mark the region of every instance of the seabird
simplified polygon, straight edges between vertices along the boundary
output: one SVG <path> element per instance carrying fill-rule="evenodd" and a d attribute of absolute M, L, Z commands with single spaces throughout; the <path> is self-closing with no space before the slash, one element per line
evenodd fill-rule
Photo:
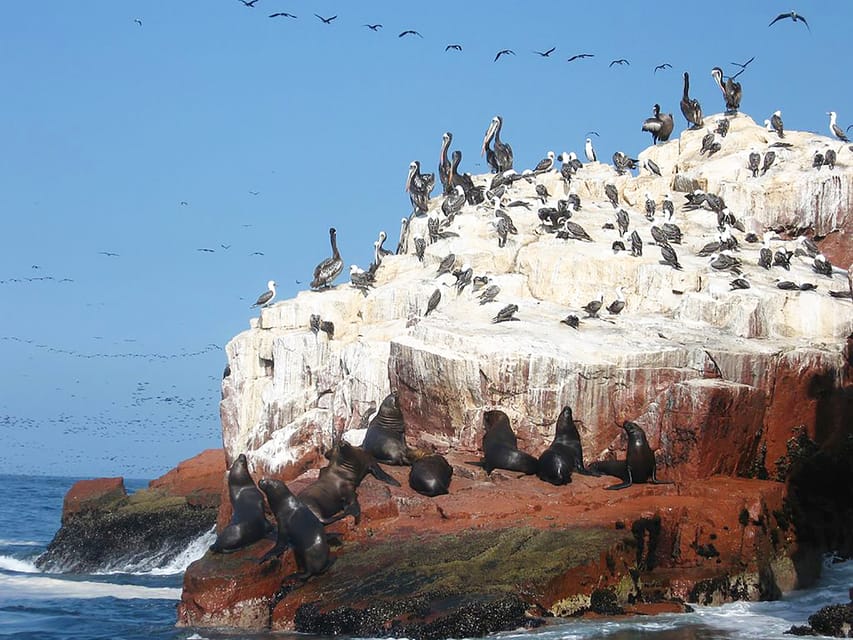
<path fill-rule="evenodd" d="M 744 290 L 750 288 L 750 283 L 746 279 L 738 277 L 740 278 L 736 278 L 730 282 L 730 290 Z"/>
<path fill-rule="evenodd" d="M 714 269 L 720 271 L 727 270 L 739 275 L 741 272 L 740 268 L 742 264 L 740 260 L 735 257 L 728 254 L 727 250 L 723 251 L 713 257 L 709 264 Z"/>
<path fill-rule="evenodd" d="M 494 63 L 495 62 L 502 56 L 512 54 L 510 55 L 515 55 L 514 51 L 510 49 L 504 49 L 499 51 L 498 51 L 494 59 Z"/>
<path fill-rule="evenodd" d="M 770 119 L 770 123 L 772 128 L 777 134 L 779 138 L 784 138 L 784 127 L 783 122 L 781 116 L 781 111 L 777 109 L 772 115 Z"/>
<path fill-rule="evenodd" d="M 832 265 L 826 257 L 822 253 L 818 253 L 814 258 L 812 267 L 815 272 L 831 278 L 833 273 Z"/>
<path fill-rule="evenodd" d="M 674 125 L 672 114 L 665 114 L 661 115 L 659 103 L 653 106 L 653 116 L 645 120 L 642 126 L 642 130 L 651 133 L 653 140 L 653 145 L 660 141 L 667 141 L 672 133 Z"/>
<path fill-rule="evenodd" d="M 490 285 L 480 293 L 479 298 L 479 304 L 482 305 L 495 301 L 496 296 L 500 293 L 500 287 L 497 285 Z"/>
<path fill-rule="evenodd" d="M 656 210 L 656 202 L 651 196 L 649 192 L 645 192 L 645 212 L 646 218 L 653 222 Z"/>
<path fill-rule="evenodd" d="M 405 186 L 405 191 L 410 194 L 410 198 L 413 208 L 416 213 L 427 213 L 430 194 L 434 187 L 435 177 L 433 173 L 425 174 L 420 174 L 420 162 L 416 160 L 410 163 Z"/>
<path fill-rule="evenodd" d="M 616 186 L 609 183 L 605 185 L 604 191 L 606 196 L 612 205 L 614 209 L 618 208 L 618 192 Z"/>
<path fill-rule="evenodd" d="M 773 266 L 780 266 L 790 272 L 790 259 L 792 255 L 786 248 L 781 248 L 776 251 L 773 256 Z"/>
<path fill-rule="evenodd" d="M 384 257 L 389 255 L 393 255 L 394 252 L 384 248 L 383 246 L 386 239 L 387 239 L 387 235 L 385 231 L 381 230 L 378 237 L 377 243 L 377 252 L 380 258 L 384 258 Z"/>
<path fill-rule="evenodd" d="M 564 239 L 574 239 L 592 242 L 592 238 L 587 233 L 580 225 L 566 218 L 562 221 L 562 226 L 556 233 L 557 238 Z"/>
<path fill-rule="evenodd" d="M 668 215 L 668 219 L 672 218 L 674 214 L 674 204 L 670 198 L 669 194 L 665 194 L 663 199 L 661 207 L 663 212 Z"/>
<path fill-rule="evenodd" d="M 604 293 L 599 293 L 598 299 L 593 300 L 589 302 L 581 308 L 588 314 L 587 317 L 596 317 L 599 311 L 603 305 Z"/>
<path fill-rule="evenodd" d="M 492 320 L 492 323 L 496 323 L 508 321 L 516 321 L 520 319 L 514 317 L 514 315 L 518 310 L 518 305 L 514 304 L 509 304 L 500 310 Z"/>
<path fill-rule="evenodd" d="M 808 282 L 804 282 L 799 285 L 799 289 L 802 291 L 810 291 L 815 290 L 817 289 L 817 285 Z"/>
<path fill-rule="evenodd" d="M 578 54 L 574 55 L 567 59 L 568 63 L 578 59 L 581 59 L 594 57 L 594 54 L 590 54 L 584 53 L 582 54 Z"/>
<path fill-rule="evenodd" d="M 373 31 L 377 31 L 383 27 L 383 25 L 381 24 L 364 24 L 363 26 L 368 28 Z"/>
<path fill-rule="evenodd" d="M 481 155 L 485 153 L 490 142 L 494 143 L 494 153 L 496 162 L 498 166 L 498 173 L 502 173 L 513 168 L 513 153 L 510 144 L 500 141 L 500 134 L 502 127 L 502 120 L 501 116 L 497 115 L 493 117 L 489 127 L 483 140 Z"/>
<path fill-rule="evenodd" d="M 585 141 L 585 151 L 586 157 L 588 162 L 596 162 L 597 160 L 595 150 L 592 143 L 591 138 L 587 137 Z"/>
<path fill-rule="evenodd" d="M 740 84 L 730 77 L 723 84 L 723 72 L 719 67 L 715 67 L 711 70 L 711 74 L 723 94 L 727 110 L 727 112 L 732 113 L 736 112 L 739 108 L 742 96 L 742 88 Z"/>
<path fill-rule="evenodd" d="M 662 259 L 663 263 L 668 265 L 677 270 L 681 270 L 682 267 L 678 261 L 677 255 L 674 249 L 668 244 L 661 244 L 660 247 Z"/>
<path fill-rule="evenodd" d="M 642 257 L 643 249 L 643 243 L 641 238 L 639 234 L 636 229 L 632 231 L 630 238 L 631 244 L 631 255 L 634 257 Z"/>
<path fill-rule="evenodd" d="M 771 26 L 778 21 L 783 19 L 790 18 L 795 23 L 798 21 L 802 21 L 810 32 L 810 28 L 804 16 L 798 14 L 794 11 L 786 13 L 781 13 L 776 17 L 769 23 L 768 27 Z"/>
<path fill-rule="evenodd" d="M 625 301 L 623 293 L 621 286 L 616 287 L 616 294 L 617 298 L 609 305 L 607 307 L 608 312 L 612 315 L 617 315 L 624 309 L 625 305 Z"/>
<path fill-rule="evenodd" d="M 440 289 L 436 289 L 432 294 L 428 301 L 427 308 L 424 315 L 425 317 L 429 315 L 438 305 L 441 299 L 441 293 Z"/>
<path fill-rule="evenodd" d="M 611 249 L 615 255 L 621 251 L 625 251 L 626 249 L 624 242 L 620 240 L 616 240 L 612 242 Z"/>
<path fill-rule="evenodd" d="M 552 47 L 546 51 L 542 52 L 538 51 L 534 51 L 534 53 L 536 53 L 542 57 L 548 57 L 556 50 L 556 46 Z"/>
<path fill-rule="evenodd" d="M 820 170 L 824 163 L 824 155 L 820 151 L 816 151 L 813 157 L 813 161 L 812 166 L 817 169 Z"/>
<path fill-rule="evenodd" d="M 442 136 L 442 141 L 438 166 L 438 173 L 440 181 L 442 185 L 444 194 L 447 195 L 453 191 L 454 187 L 451 182 L 450 178 L 451 172 L 451 163 L 448 157 L 448 150 L 453 138 L 452 133 L 446 131 Z"/>
<path fill-rule="evenodd" d="M 721 137 L 725 138 L 729 130 L 730 126 L 729 119 L 724 117 L 717 121 L 717 126 L 715 132 L 721 136 Z"/>
<path fill-rule="evenodd" d="M 629 217 L 627 212 L 623 209 L 619 209 L 616 214 L 617 227 L 621 238 L 627 232 L 629 225 Z"/>
<path fill-rule="evenodd" d="M 321 321 L 319 328 L 322 331 L 327 334 L 327 335 L 330 340 L 334 338 L 335 328 L 333 322 L 329 321 Z"/>
<path fill-rule="evenodd" d="M 555 161 L 555 153 L 552 151 L 548 151 L 545 158 L 539 161 L 535 168 L 533 169 L 534 173 L 541 173 L 549 171 L 552 169 Z"/>
<path fill-rule="evenodd" d="M 750 152 L 748 158 L 748 168 L 752 173 L 752 177 L 757 177 L 759 170 L 761 158 L 760 154 L 753 148 Z"/>
<path fill-rule="evenodd" d="M 775 152 L 771 150 L 765 153 L 762 168 L 761 175 L 764 175 L 770 167 L 774 163 L 776 156 Z"/>
<path fill-rule="evenodd" d="M 278 12 L 271 14 L 268 16 L 269 18 L 282 17 L 286 17 L 294 19 L 297 19 L 297 16 L 287 12 Z"/>
<path fill-rule="evenodd" d="M 254 6 L 258 1 L 259 0 L 239 0 L 244 6 L 253 8 Z"/>
<path fill-rule="evenodd" d="M 267 284 L 268 290 L 264 292 L 259 296 L 254 304 L 250 306 L 250 308 L 259 307 L 267 307 L 272 301 L 276 294 L 276 285 L 275 281 L 271 280 Z"/>
<path fill-rule="evenodd" d="M 826 149 L 824 152 L 824 164 L 828 166 L 830 170 L 834 169 L 837 157 L 835 150 L 831 149 Z"/>
<path fill-rule="evenodd" d="M 701 106 L 698 100 L 689 97 L 689 73 L 684 71 L 683 94 L 680 104 L 681 111 L 687 122 L 691 125 L 690 129 L 695 129 L 701 127 L 704 123 Z"/>
<path fill-rule="evenodd" d="M 403 217 L 401 220 L 401 226 L 399 236 L 398 244 L 395 253 L 399 255 L 406 253 L 407 247 L 407 233 L 409 222 L 409 218 Z"/>
<path fill-rule="evenodd" d="M 550 194 L 544 184 L 537 184 L 535 187 L 536 194 L 540 199 L 543 205 L 545 204 L 547 199 L 550 198 Z"/>
<path fill-rule="evenodd" d="M 421 38 L 423 38 L 423 37 L 418 31 L 409 29 L 410 30 L 405 30 L 398 34 L 398 38 L 401 38 L 408 35 L 415 35 Z"/>
<path fill-rule="evenodd" d="M 643 166 L 652 174 L 656 175 L 661 177 L 661 173 L 660 168 L 651 158 L 647 158 L 644 162 Z"/>
<path fill-rule="evenodd" d="M 660 228 L 655 225 L 651 225 L 650 232 L 656 244 L 661 245 L 669 244 L 669 240 Z"/>
<path fill-rule="evenodd" d="M 143 23 L 142 19 L 138 18 L 135 18 L 134 21 L 139 27 L 143 27 Z"/>
<path fill-rule="evenodd" d="M 455 264 L 456 258 L 455 254 L 451 253 L 446 256 L 442 260 L 440 264 L 436 273 L 436 278 L 446 273 L 451 273 Z"/>
<path fill-rule="evenodd" d="M 682 236 L 682 232 L 680 228 L 677 224 L 670 222 L 664 222 L 661 226 L 661 230 L 667 241 L 673 244 L 681 244 Z"/>
<path fill-rule="evenodd" d="M 795 283 L 790 281 L 784 280 L 777 282 L 776 286 L 780 289 L 785 290 L 799 290 L 799 286 Z"/>
<path fill-rule="evenodd" d="M 328 288 L 334 279 L 340 274 L 343 269 L 343 262 L 339 253 L 336 240 L 336 230 L 333 226 L 329 231 L 332 256 L 324 260 L 315 267 L 313 275 L 313 279 L 310 285 L 312 289 Z"/>
<path fill-rule="evenodd" d="M 425 254 L 426 243 L 423 237 L 418 237 L 414 239 L 415 251 L 416 256 L 418 260 L 422 262 Z"/>
<path fill-rule="evenodd" d="M 441 210 L 447 217 L 450 222 L 466 203 L 466 200 L 464 189 L 458 184 L 444 199 L 441 206 Z"/>
<path fill-rule="evenodd" d="M 367 272 L 354 264 L 350 266 L 350 282 L 353 287 L 362 291 L 365 296 L 367 295 L 370 288 L 373 287 L 375 281 L 374 276 L 371 272 Z"/>
<path fill-rule="evenodd" d="M 623 65 L 629 65 L 630 67 L 630 63 L 628 60 L 624 59 L 617 59 L 610 62 L 609 67 L 611 67 L 616 64 Z"/>
<path fill-rule="evenodd" d="M 331 24 L 331 22 L 337 18 L 337 15 L 332 16 L 328 18 L 325 18 L 315 13 L 314 15 L 319 19 L 325 24 Z M 253 0 L 256 1 L 258 0 Z"/>
<path fill-rule="evenodd" d="M 570 327 L 574 329 L 578 329 L 579 325 L 579 318 L 573 314 L 568 314 L 565 319 L 561 320 L 561 323 L 565 324 Z"/>
<path fill-rule="evenodd" d="M 711 150 L 715 141 L 715 132 L 708 131 L 703 137 L 701 143 L 700 155 L 704 155 L 704 153 Z"/>
<path fill-rule="evenodd" d="M 849 142 L 848 138 L 845 132 L 836 124 L 837 116 L 836 112 L 832 111 L 826 114 L 830 116 L 830 120 L 829 127 L 831 132 L 840 140 L 844 142 Z"/>
<path fill-rule="evenodd" d="M 755 58 L 755 55 L 748 60 L 744 63 L 740 63 L 734 62 L 731 63 L 732 65 L 737 66 L 741 68 L 741 70 L 745 69 Z"/>
<path fill-rule="evenodd" d="M 657 70 L 663 70 L 672 68 L 672 65 L 668 63 L 663 63 L 654 67 L 654 72 L 652 73 L 656 73 Z"/>
<path fill-rule="evenodd" d="M 770 245 L 770 240 L 771 232 L 765 232 L 763 240 L 763 246 L 760 248 L 759 253 L 758 265 L 766 270 L 770 270 L 773 262 L 773 254 Z"/>
<path fill-rule="evenodd" d="M 448 50 L 462 51 L 462 46 L 458 44 L 448 44 L 445 49 L 445 52 L 450 51 Z"/>

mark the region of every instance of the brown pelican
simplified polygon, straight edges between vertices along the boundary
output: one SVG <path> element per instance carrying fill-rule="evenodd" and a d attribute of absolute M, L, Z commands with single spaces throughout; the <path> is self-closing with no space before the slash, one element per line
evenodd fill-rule
<path fill-rule="evenodd" d="M 849 142 L 848 138 L 843 130 L 836 124 L 837 116 L 836 112 L 832 111 L 827 113 L 830 117 L 830 122 L 829 127 L 831 132 L 840 140 L 845 142 Z"/>
<path fill-rule="evenodd" d="M 258 307 L 267 307 L 272 301 L 276 294 L 276 285 L 275 281 L 271 280 L 267 282 L 268 290 L 261 294 L 257 299 L 257 301 L 249 308 Z"/>
<path fill-rule="evenodd" d="M 496 115 L 492 120 L 483 140 L 481 155 L 485 153 L 490 142 L 494 141 L 494 152 L 495 158 L 498 168 L 497 172 L 499 173 L 513 168 L 513 153 L 510 145 L 501 141 L 500 136 L 502 125 L 502 120 L 501 116 Z"/>
<path fill-rule="evenodd" d="M 339 253 L 336 240 L 336 228 L 330 228 L 329 232 L 332 251 L 332 256 L 324 260 L 315 267 L 313 275 L 313 279 L 310 285 L 312 289 L 317 289 L 328 288 L 332 282 L 341 272 L 343 268 L 343 262 Z"/>
<path fill-rule="evenodd" d="M 663 141 L 667 141 L 672 133 L 674 125 L 672 114 L 660 114 L 660 104 L 655 104 L 653 108 L 653 116 L 645 120 L 642 126 L 642 130 L 652 133 L 653 144 L 656 144 L 658 140 Z"/>
<path fill-rule="evenodd" d="M 779 138 L 784 138 L 784 128 L 780 109 L 774 112 L 769 121 L 772 128 L 777 134 Z"/>
<path fill-rule="evenodd" d="M 740 84 L 730 77 L 723 84 L 723 73 L 720 67 L 715 67 L 711 70 L 711 74 L 723 94 L 725 101 L 727 113 L 735 113 L 739 108 L 742 95 L 742 89 Z"/>
<path fill-rule="evenodd" d="M 435 178 L 434 174 L 420 174 L 420 162 L 416 160 L 411 162 L 406 182 L 405 190 L 410 194 L 410 198 L 414 209 L 417 213 L 425 213 L 428 209 L 429 196 L 434 186 Z"/>
<path fill-rule="evenodd" d="M 701 127 L 704 123 L 701 106 L 697 100 L 689 98 L 689 74 L 684 72 L 683 96 L 680 103 L 681 112 L 689 124 L 691 129 L 695 129 Z"/>
<path fill-rule="evenodd" d="M 450 194 L 453 190 L 453 186 L 450 182 L 451 164 L 448 158 L 448 149 L 452 141 L 452 134 L 446 131 L 442 136 L 442 142 L 438 167 L 438 173 L 440 181 L 443 187 L 444 196 Z"/>
<path fill-rule="evenodd" d="M 466 173 L 459 175 L 458 168 L 462 158 L 462 154 L 460 150 L 454 150 L 451 155 L 450 178 L 450 184 L 454 187 L 462 187 L 466 200 L 470 204 L 479 204 L 484 200 L 483 189 L 475 186 L 470 175 Z"/>

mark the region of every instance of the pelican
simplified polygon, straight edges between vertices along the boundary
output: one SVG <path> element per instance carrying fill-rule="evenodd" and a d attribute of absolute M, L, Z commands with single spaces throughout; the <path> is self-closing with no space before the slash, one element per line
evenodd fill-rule
<path fill-rule="evenodd" d="M 725 84 L 723 82 L 723 73 L 720 67 L 715 67 L 711 70 L 711 74 L 723 94 L 726 103 L 727 113 L 735 113 L 739 108 L 742 95 L 742 89 L 740 84 L 730 77 L 726 79 Z"/>
<path fill-rule="evenodd" d="M 324 260 L 315 267 L 313 275 L 313 279 L 310 285 L 312 289 L 317 289 L 328 288 L 336 277 L 340 274 L 343 269 L 343 263 L 337 246 L 336 237 L 336 230 L 333 226 L 329 231 L 332 256 Z"/>
<path fill-rule="evenodd" d="M 483 140 L 481 155 L 485 154 L 488 146 L 489 142 L 494 142 L 494 153 L 499 173 L 513 168 L 513 153 L 510 145 L 501 141 L 500 136 L 502 125 L 502 117 L 496 114 L 493 118 Z"/>
<path fill-rule="evenodd" d="M 275 281 L 271 280 L 267 284 L 268 290 L 261 294 L 257 299 L 257 301 L 249 308 L 260 307 L 265 307 L 269 305 L 275 297 L 276 293 L 276 285 Z"/>
<path fill-rule="evenodd" d="M 776 110 L 773 114 L 770 119 L 770 125 L 777 134 L 779 138 L 784 138 L 784 128 L 780 110 Z"/>
<path fill-rule="evenodd" d="M 830 120 L 829 127 L 831 132 L 840 140 L 844 142 L 849 142 L 848 138 L 843 130 L 836 124 L 837 116 L 836 112 L 832 111 L 826 114 L 830 116 Z"/>
<path fill-rule="evenodd" d="M 585 143 L 585 152 L 587 161 L 592 162 L 596 162 L 597 160 L 596 154 L 592 143 L 591 138 L 587 137 Z"/>
<path fill-rule="evenodd" d="M 680 107 L 683 115 L 689 124 L 691 129 L 700 128 L 704 123 L 701 106 L 697 100 L 689 98 L 689 74 L 684 72 L 683 96 L 680 103 Z"/>
<path fill-rule="evenodd" d="M 442 142 L 438 167 L 438 175 L 443 188 L 444 195 L 449 195 L 453 190 L 453 186 L 450 181 L 451 165 L 448 155 L 448 149 L 452 141 L 452 134 L 446 131 L 442 136 Z"/>
<path fill-rule="evenodd" d="M 668 140 L 673 130 L 674 124 L 672 114 L 660 114 L 660 104 L 655 104 L 653 108 L 653 116 L 645 120 L 642 126 L 642 130 L 651 133 L 653 140 L 653 144 L 656 144 L 659 140 L 664 142 Z"/>

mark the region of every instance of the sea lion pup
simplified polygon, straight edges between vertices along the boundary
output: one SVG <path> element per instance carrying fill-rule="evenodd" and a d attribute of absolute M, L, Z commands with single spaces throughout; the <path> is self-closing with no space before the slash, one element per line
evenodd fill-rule
<path fill-rule="evenodd" d="M 370 422 L 361 447 L 372 454 L 377 461 L 388 464 L 400 466 L 409 465 L 409 451 L 405 441 L 405 426 L 396 391 L 392 391 L 382 402 L 376 414 Z"/>
<path fill-rule="evenodd" d="M 572 407 L 565 405 L 556 422 L 554 439 L 550 446 L 539 456 L 537 476 L 542 480 L 555 485 L 563 485 L 571 482 L 572 471 L 585 475 L 601 475 L 584 467 L 580 437 L 573 419 Z"/>
<path fill-rule="evenodd" d="M 354 517 L 356 525 L 360 520 L 361 512 L 356 493 L 356 489 L 368 473 L 381 481 L 394 486 L 400 486 L 399 482 L 385 472 L 370 453 L 361 448 L 350 444 L 341 438 L 326 455 L 330 464 L 320 470 L 318 479 L 301 491 L 297 496 L 325 526 L 350 515 Z"/>
<path fill-rule="evenodd" d="M 517 439 L 510 425 L 508 416 L 500 410 L 492 410 L 484 413 L 483 417 L 485 432 L 482 445 L 484 453 L 484 457 L 479 464 L 490 474 L 492 470 L 498 468 L 513 471 L 518 471 L 524 474 L 536 474 L 538 462 L 536 457 L 517 449 Z"/>
<path fill-rule="evenodd" d="M 250 545 L 260 540 L 273 530 L 272 525 L 266 520 L 263 496 L 254 483 L 249 472 L 246 456 L 241 453 L 233 463 L 228 474 L 229 495 L 233 513 L 230 523 L 219 533 L 215 542 L 210 546 L 210 550 L 217 553 L 230 552 Z"/>
<path fill-rule="evenodd" d="M 673 484 L 672 482 L 657 480 L 656 475 L 656 461 L 645 434 L 641 427 L 635 423 L 626 420 L 622 425 L 628 436 L 627 456 L 625 461 L 618 461 L 614 460 L 594 462 L 589 466 L 594 470 L 603 474 L 615 476 L 623 480 L 622 483 L 604 487 L 609 490 L 616 490 L 629 487 L 634 483 L 667 484 Z"/>
<path fill-rule="evenodd" d="M 292 547 L 299 572 L 287 577 L 306 580 L 313 575 L 321 574 L 330 567 L 335 558 L 330 557 L 329 546 L 323 525 L 309 508 L 293 494 L 283 482 L 275 479 L 262 478 L 257 485 L 266 495 L 277 524 L 277 537 L 275 546 L 259 559 L 260 564 L 274 557 L 280 557 L 288 547 Z"/>
<path fill-rule="evenodd" d="M 409 486 L 415 491 L 425 496 L 432 497 L 449 493 L 449 487 L 453 473 L 453 468 L 442 455 L 410 450 L 411 467 L 409 474 Z"/>

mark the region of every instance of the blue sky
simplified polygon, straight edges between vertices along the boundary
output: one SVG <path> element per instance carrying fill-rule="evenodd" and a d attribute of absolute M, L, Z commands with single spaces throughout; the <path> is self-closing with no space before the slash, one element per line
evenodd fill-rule
<path fill-rule="evenodd" d="M 235 0 L 43 2 L 0 4 L 0 75 L 3 85 L 0 155 L 0 356 L 3 360 L 0 401 L 0 469 L 6 472 L 154 477 L 204 448 L 221 445 L 217 408 L 225 342 L 248 325 L 249 305 L 273 278 L 283 299 L 307 284 L 315 264 L 328 255 L 328 226 L 336 226 L 344 261 L 367 267 L 380 228 L 396 246 L 400 218 L 410 211 L 404 183 L 409 162 L 418 158 L 426 171 L 434 171 L 443 131 L 452 131 L 466 172 L 486 172 L 478 148 L 492 115 L 504 116 L 503 137 L 513 145 L 517 168 L 531 167 L 549 150 L 582 152 L 586 131 L 596 130 L 599 156 L 607 160 L 616 149 L 635 155 L 651 141 L 639 128 L 656 101 L 676 118 L 676 135 L 685 127 L 678 108 L 683 70 L 691 73 L 691 91 L 708 115 L 724 109 L 709 69 L 755 58 L 743 76 L 742 110 L 760 122 L 780 108 L 787 128 L 827 132 L 827 110 L 837 110 L 842 128 L 853 121 L 845 30 L 853 20 L 853 3 L 801 3 L 812 30 L 786 19 L 768 28 L 769 20 L 793 7 L 776 2 L 747 2 L 697 8 L 678 2 L 326 2 L 259 0 L 252 9 Z M 567 63 L 569 55 L 593 52 L 594 58 Z M 496 52 L 507 47 L 517 54 L 492 62 Z M 294 13 L 298 19 L 266 17 L 279 10 Z M 397 37 L 405 29 L 417 29 L 424 37 Z M 463 52 L 443 51 L 450 42 L 462 44 Z M 607 66 L 616 58 L 628 58 L 630 66 Z M 325 26 L 313 14 L 339 17 Z M 557 47 L 548 59 L 532 53 Z M 384 24 L 376 33 L 364 23 Z M 652 71 L 666 61 L 673 69 Z"/>

